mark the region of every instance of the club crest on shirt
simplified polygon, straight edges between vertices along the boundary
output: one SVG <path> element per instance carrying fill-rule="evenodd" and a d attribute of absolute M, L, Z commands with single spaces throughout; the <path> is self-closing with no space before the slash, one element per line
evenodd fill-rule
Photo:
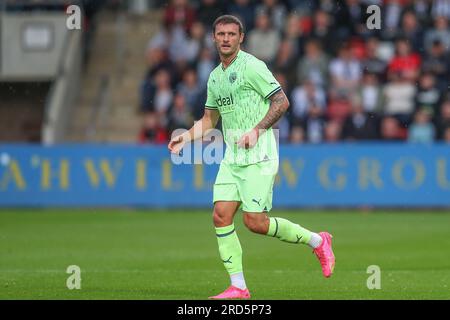
<path fill-rule="evenodd" d="M 229 79 L 230 83 L 232 84 L 236 81 L 237 77 L 237 76 L 236 72 L 234 72 L 230 74 Z"/>

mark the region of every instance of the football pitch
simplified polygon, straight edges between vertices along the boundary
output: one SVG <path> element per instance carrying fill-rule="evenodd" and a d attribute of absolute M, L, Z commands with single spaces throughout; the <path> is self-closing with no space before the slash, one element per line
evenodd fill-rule
<path fill-rule="evenodd" d="M 205 299 L 210 295 L 219 293 L 229 285 L 229 278 L 220 260 L 210 212 L 203 210 L 176 210 L 160 211 L 108 209 L 21 209 L 23 210 L 0 210 L 0 299 L 123 299 L 180 300 Z M 319 263 L 308 246 L 284 243 L 276 239 L 253 234 L 243 226 L 241 213 L 237 214 L 236 227 L 244 253 L 244 271 L 253 299 L 450 299 L 450 212 L 340 211 L 282 211 L 274 210 L 271 215 L 286 218 L 314 231 L 330 231 L 334 237 L 333 247 L 336 255 L 335 274 L 328 280 L 322 276 Z M 68 290 L 66 283 L 71 274 L 66 273 L 68 266 L 77 265 L 81 271 L 81 289 Z M 380 270 L 380 289 L 368 289 L 366 282 L 373 283 L 374 274 L 367 272 L 369 266 L 378 266 Z"/>

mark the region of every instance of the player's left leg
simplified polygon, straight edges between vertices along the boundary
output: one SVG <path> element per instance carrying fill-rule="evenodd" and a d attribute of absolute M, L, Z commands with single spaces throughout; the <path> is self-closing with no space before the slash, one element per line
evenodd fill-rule
<path fill-rule="evenodd" d="M 331 235 L 326 232 L 320 232 L 319 234 L 312 232 L 307 229 L 284 218 L 274 217 L 269 218 L 265 213 L 251 213 L 244 210 L 244 215 L 243 213 L 244 223 L 248 229 L 255 233 L 275 237 L 285 242 L 297 244 L 305 244 L 311 247 L 319 260 L 325 277 L 330 277 L 334 271 L 335 259 L 332 247 Z"/>
<path fill-rule="evenodd" d="M 328 232 L 315 233 L 301 226 L 283 218 L 274 217 L 270 218 L 266 215 L 272 208 L 272 193 L 273 185 L 277 169 L 277 165 L 270 162 L 262 162 L 245 169 L 245 177 L 241 186 L 243 209 L 244 213 L 243 216 L 245 225 L 253 232 L 264 235 L 275 237 L 285 242 L 297 244 L 301 243 L 311 247 L 319 260 L 325 277 L 331 276 L 334 268 L 335 260 L 331 245 L 331 236 Z"/>

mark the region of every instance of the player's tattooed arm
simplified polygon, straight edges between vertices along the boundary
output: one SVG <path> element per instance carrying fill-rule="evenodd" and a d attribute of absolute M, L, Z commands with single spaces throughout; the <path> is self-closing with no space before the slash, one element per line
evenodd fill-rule
<path fill-rule="evenodd" d="M 266 130 L 272 127 L 282 116 L 286 111 L 290 105 L 288 100 L 285 94 L 281 89 L 270 97 L 271 103 L 269 110 L 265 117 L 258 123 L 258 125 L 249 132 L 245 133 L 237 142 L 238 147 L 247 149 L 252 148 L 256 145 L 260 135 Z"/>
<path fill-rule="evenodd" d="M 288 99 L 282 89 L 277 92 L 270 97 L 271 103 L 268 113 L 266 115 L 259 123 L 254 129 L 261 130 L 266 130 L 272 127 L 283 115 L 287 110 L 290 105 Z"/>

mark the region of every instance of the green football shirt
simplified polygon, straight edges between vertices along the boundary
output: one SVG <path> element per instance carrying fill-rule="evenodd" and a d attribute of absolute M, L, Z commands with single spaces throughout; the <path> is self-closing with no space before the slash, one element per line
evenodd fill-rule
<path fill-rule="evenodd" d="M 223 133 L 226 145 L 226 150 L 223 162 L 232 165 L 242 166 L 269 160 L 278 159 L 278 152 L 275 138 L 272 127 L 259 137 L 258 143 L 251 149 L 238 148 L 236 143 L 242 135 L 255 127 L 266 115 L 270 106 L 270 97 L 282 88 L 268 68 L 265 63 L 252 55 L 240 50 L 235 58 L 225 70 L 221 64 L 212 71 L 209 77 L 207 87 L 207 100 L 205 108 L 218 110 L 222 118 Z"/>

